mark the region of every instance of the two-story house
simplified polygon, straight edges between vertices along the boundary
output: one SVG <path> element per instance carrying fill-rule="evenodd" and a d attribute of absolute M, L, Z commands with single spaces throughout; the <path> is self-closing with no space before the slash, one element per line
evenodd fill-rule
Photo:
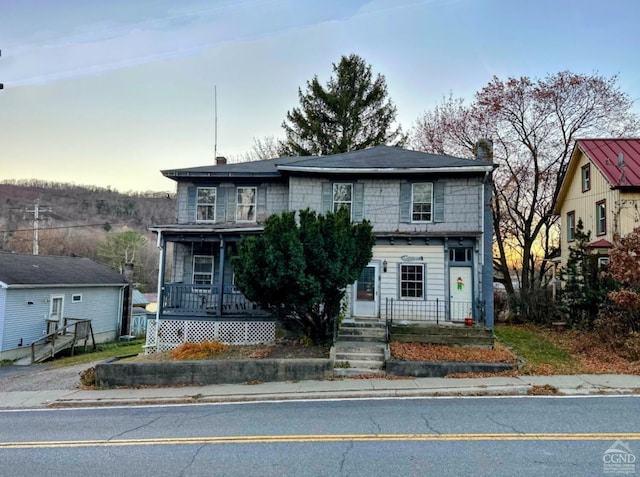
<path fill-rule="evenodd" d="M 607 263 L 609 250 L 616 236 L 624 236 L 640 225 L 640 139 L 581 139 L 576 141 L 559 193 L 555 211 L 561 218 L 561 251 L 562 263 L 566 264 L 569 254 L 569 249 L 574 241 L 577 222 L 582 219 L 584 231 L 591 233 L 591 250 L 599 255 L 601 263 Z"/>
<path fill-rule="evenodd" d="M 272 214 L 309 208 L 320 213 L 348 207 L 353 221 L 370 220 L 376 239 L 372 259 L 359 278 L 347 291 L 347 315 L 351 319 L 422 321 L 437 323 L 457 323 L 468 317 L 493 327 L 492 224 L 490 211 L 492 162 L 430 154 L 393 147 L 380 146 L 369 149 L 321 157 L 286 157 L 269 160 L 231 164 L 220 158 L 215 165 L 163 171 L 164 176 L 177 181 L 177 224 L 153 226 L 161 250 L 158 307 L 155 323 L 149 323 L 147 345 L 151 351 L 170 349 L 184 340 L 215 339 L 231 343 L 250 343 L 270 341 L 276 336 L 273 318 L 248 301 L 235 287 L 231 259 L 242 236 L 262 233 L 264 220 Z M 167 262 L 171 272 L 165 272 Z"/>

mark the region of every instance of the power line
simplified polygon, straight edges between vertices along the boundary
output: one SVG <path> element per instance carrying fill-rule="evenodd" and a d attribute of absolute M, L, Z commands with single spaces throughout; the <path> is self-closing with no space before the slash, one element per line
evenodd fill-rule
<path fill-rule="evenodd" d="M 104 226 L 108 223 L 110 225 L 116 225 L 131 224 L 131 220 L 126 222 L 113 222 L 115 223 L 106 222 L 93 224 L 77 225 L 71 225 L 54 227 L 40 228 L 39 231 L 44 231 L 62 229 L 66 229 L 75 228 Z M 0 233 L 30 232 L 34 231 L 36 228 L 26 229 L 4 230 L 0 230 Z"/>

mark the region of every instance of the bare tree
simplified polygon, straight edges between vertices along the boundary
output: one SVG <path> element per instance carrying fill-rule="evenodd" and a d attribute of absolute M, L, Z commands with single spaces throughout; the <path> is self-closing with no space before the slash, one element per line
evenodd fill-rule
<path fill-rule="evenodd" d="M 282 156 L 284 151 L 282 141 L 271 134 L 271 136 L 266 136 L 262 139 L 254 137 L 253 140 L 253 144 L 249 152 L 243 154 L 237 158 L 233 158 L 232 162 L 249 162 L 276 158 Z"/>
<path fill-rule="evenodd" d="M 503 283 L 509 295 L 514 293 L 510 272 L 516 272 L 523 296 L 540 284 L 545 270 L 543 259 L 552 258 L 558 251 L 557 219 L 553 211 L 575 140 L 579 138 L 600 136 L 621 137 L 637 133 L 640 129 L 640 120 L 631 110 L 634 101 L 619 89 L 617 76 L 607 78 L 597 75 L 583 75 L 564 71 L 541 79 L 511 78 L 503 81 L 496 77 L 475 96 L 475 100 L 468 106 L 451 95 L 438 106 L 421 117 L 412 132 L 413 148 L 429 152 L 452 154 L 467 157 L 474 154 L 474 146 L 481 137 L 493 140 L 493 158 L 498 167 L 494 174 L 493 218 L 495 231 L 495 250 L 494 265 L 497 280 Z"/>

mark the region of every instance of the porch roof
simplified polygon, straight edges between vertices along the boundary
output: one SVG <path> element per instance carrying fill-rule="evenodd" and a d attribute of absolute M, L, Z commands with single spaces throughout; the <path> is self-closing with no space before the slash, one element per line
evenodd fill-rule
<path fill-rule="evenodd" d="M 219 241 L 222 237 L 232 239 L 238 239 L 245 235 L 256 234 L 263 232 L 264 228 L 255 224 L 239 225 L 233 227 L 210 224 L 169 224 L 150 227 L 149 230 L 159 235 L 163 236 L 166 240 L 175 241 Z"/>

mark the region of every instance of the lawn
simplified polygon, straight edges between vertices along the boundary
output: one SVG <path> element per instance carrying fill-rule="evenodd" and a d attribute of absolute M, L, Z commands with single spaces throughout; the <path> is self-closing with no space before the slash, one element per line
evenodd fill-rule
<path fill-rule="evenodd" d="M 122 342 L 101 343 L 96 345 L 96 351 L 93 351 L 92 346 L 87 346 L 86 352 L 81 348 L 76 348 L 73 356 L 60 356 L 46 363 L 54 367 L 62 367 L 83 364 L 110 358 L 135 355 L 143 351 L 142 345 L 144 344 L 144 339 Z"/>
<path fill-rule="evenodd" d="M 526 362 L 521 372 L 525 374 L 542 375 L 557 374 L 640 374 L 640 362 L 634 362 L 626 359 L 604 346 L 595 333 L 570 330 L 559 332 L 546 328 L 529 325 L 497 325 L 494 330 L 497 339 L 512 350 Z"/>

